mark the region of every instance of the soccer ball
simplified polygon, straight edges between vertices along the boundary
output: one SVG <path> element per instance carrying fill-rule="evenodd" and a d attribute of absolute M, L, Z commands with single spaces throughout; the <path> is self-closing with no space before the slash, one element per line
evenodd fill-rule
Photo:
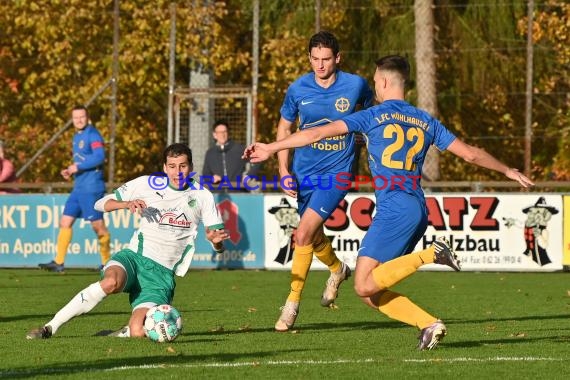
<path fill-rule="evenodd" d="M 152 341 L 161 343 L 173 341 L 180 333 L 182 329 L 182 319 L 179 311 L 170 305 L 166 304 L 155 306 L 149 309 L 146 314 L 146 318 L 144 324 L 144 329 L 145 335 L 151 339 Z"/>

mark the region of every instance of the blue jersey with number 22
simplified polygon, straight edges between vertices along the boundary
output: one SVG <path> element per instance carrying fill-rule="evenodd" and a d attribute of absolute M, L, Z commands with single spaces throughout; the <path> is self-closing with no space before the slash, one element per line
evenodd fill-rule
<path fill-rule="evenodd" d="M 360 132 L 364 134 L 367 142 L 369 165 L 374 181 L 377 204 L 388 197 L 395 191 L 401 191 L 416 196 L 421 203 L 425 203 L 423 192 L 420 185 L 420 178 L 424 161 L 429 147 L 433 144 L 441 151 L 445 150 L 457 137 L 436 119 L 426 112 L 417 108 L 402 100 L 388 100 L 378 105 L 344 118 L 350 132 Z"/>

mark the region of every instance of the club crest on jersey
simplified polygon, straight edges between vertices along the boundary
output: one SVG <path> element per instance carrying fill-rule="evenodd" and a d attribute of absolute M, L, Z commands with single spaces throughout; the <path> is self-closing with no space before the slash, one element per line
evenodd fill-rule
<path fill-rule="evenodd" d="M 190 208 L 192 208 L 196 207 L 196 199 L 193 198 L 189 198 L 187 203 Z"/>
<path fill-rule="evenodd" d="M 183 228 L 191 228 L 192 222 L 188 220 L 184 213 L 178 215 L 172 212 L 168 212 L 163 214 L 159 221 L 159 225 L 176 227 Z"/>
<path fill-rule="evenodd" d="M 85 144 L 84 140 L 80 140 L 78 145 L 79 147 L 79 149 L 83 149 Z"/>
<path fill-rule="evenodd" d="M 335 106 L 336 110 L 343 113 L 349 111 L 350 107 L 350 102 L 347 98 L 343 97 L 336 99 Z"/>

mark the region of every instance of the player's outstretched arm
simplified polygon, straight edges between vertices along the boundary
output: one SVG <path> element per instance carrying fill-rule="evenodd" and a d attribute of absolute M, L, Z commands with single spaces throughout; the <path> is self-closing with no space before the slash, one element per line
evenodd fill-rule
<path fill-rule="evenodd" d="M 147 207 L 145 202 L 143 200 L 137 199 L 129 201 L 121 201 L 117 200 L 115 194 L 109 194 L 104 197 L 100 199 L 95 203 L 94 207 L 97 211 L 104 212 L 108 212 L 120 209 L 129 209 L 133 213 L 140 212 Z"/>
<path fill-rule="evenodd" d="M 284 192 L 289 196 L 295 198 L 297 194 L 294 188 L 294 181 L 289 170 L 289 149 L 285 149 L 277 152 L 278 164 L 278 169 L 280 177 L 284 186 L 281 187 Z M 294 123 L 282 117 L 281 117 L 278 123 L 276 137 L 276 141 L 283 140 L 291 135 Z"/>
<path fill-rule="evenodd" d="M 446 148 L 452 153 L 462 158 L 468 162 L 482 167 L 497 171 L 502 173 L 510 179 L 518 182 L 522 186 L 526 188 L 527 187 L 535 185 L 530 179 L 516 169 L 509 167 L 484 150 L 465 143 L 457 138 Z"/>
<path fill-rule="evenodd" d="M 278 123 L 277 128 L 276 137 L 276 141 L 280 141 L 286 139 L 291 135 L 293 126 L 293 122 L 292 122 L 281 117 Z M 289 150 L 283 150 L 278 153 L 279 171 L 281 176 L 290 175 L 288 166 L 289 164 Z"/>
<path fill-rule="evenodd" d="M 287 149 L 302 147 L 326 138 L 341 135 L 348 133 L 348 128 L 344 121 L 338 119 L 337 121 L 318 127 L 311 128 L 296 132 L 281 140 L 269 144 L 255 143 L 247 147 L 244 153 L 244 157 L 254 163 L 265 161 L 272 155 L 277 152 Z"/>

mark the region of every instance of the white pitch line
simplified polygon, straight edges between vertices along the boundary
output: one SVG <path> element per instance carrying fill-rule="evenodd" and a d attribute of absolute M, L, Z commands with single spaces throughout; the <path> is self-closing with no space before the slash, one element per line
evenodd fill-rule
<path fill-rule="evenodd" d="M 186 364 L 155 364 L 131 366 L 123 366 L 108 368 L 99 368 L 95 367 L 87 368 L 77 371 L 63 368 L 59 369 L 32 370 L 16 371 L 0 371 L 0 378 L 19 376 L 25 375 L 60 374 L 84 372 L 106 372 L 139 369 L 196 368 L 230 368 L 247 367 L 270 366 L 282 366 L 315 365 L 377 363 L 389 362 L 393 364 L 395 361 L 391 359 L 377 359 L 370 358 L 366 359 L 355 360 L 347 359 L 325 360 L 275 360 L 243 362 L 221 362 Z M 482 362 L 527 362 L 564 361 L 568 359 L 564 358 L 540 357 L 523 356 L 525 357 L 499 357 L 477 358 L 464 357 L 452 358 L 401 359 L 402 362 L 411 363 L 431 363 Z"/>
<path fill-rule="evenodd" d="M 123 366 L 106 369 L 105 371 L 109 371 L 126 370 L 144 368 L 148 369 L 157 368 L 212 368 L 261 366 L 265 365 L 270 366 L 326 365 L 333 364 L 342 364 L 381 363 L 387 360 L 369 358 L 357 360 L 344 359 L 330 360 L 281 360 L 277 361 L 273 360 L 265 361 L 243 362 L 225 362 L 203 363 L 176 365 L 164 364 L 137 366 Z M 459 358 L 443 358 L 421 359 L 402 359 L 403 362 L 412 363 L 428 363 L 432 362 L 436 363 L 445 362 L 449 363 L 460 362 L 517 362 L 522 361 L 531 362 L 554 361 L 560 361 L 567 360 L 564 358 L 538 357 L 502 357 L 474 358 L 463 357 Z M 393 359 L 388 361 L 393 363 Z"/>
<path fill-rule="evenodd" d="M 559 361 L 566 360 L 561 358 L 539 357 L 506 357 L 472 358 L 464 357 L 462 358 L 448 358 L 426 359 L 403 359 L 404 362 L 415 362 L 419 363 L 432 362 L 446 362 L 450 363 L 457 362 L 506 362 L 513 361 L 511 362 L 526 361 L 530 362 L 549 361 Z"/>
<path fill-rule="evenodd" d="M 271 366 L 306 365 L 326 365 L 330 364 L 359 363 L 371 363 L 382 362 L 382 360 L 370 359 L 353 360 L 347 359 L 338 359 L 336 360 L 327 361 L 315 360 L 287 360 L 275 361 L 271 360 L 267 361 L 241 362 L 222 362 L 206 363 L 174 365 L 168 364 L 145 365 L 137 366 L 124 366 L 105 369 L 105 371 L 127 370 L 134 369 L 170 368 L 212 368 L 235 367 L 250 367 L 266 365 Z"/>

